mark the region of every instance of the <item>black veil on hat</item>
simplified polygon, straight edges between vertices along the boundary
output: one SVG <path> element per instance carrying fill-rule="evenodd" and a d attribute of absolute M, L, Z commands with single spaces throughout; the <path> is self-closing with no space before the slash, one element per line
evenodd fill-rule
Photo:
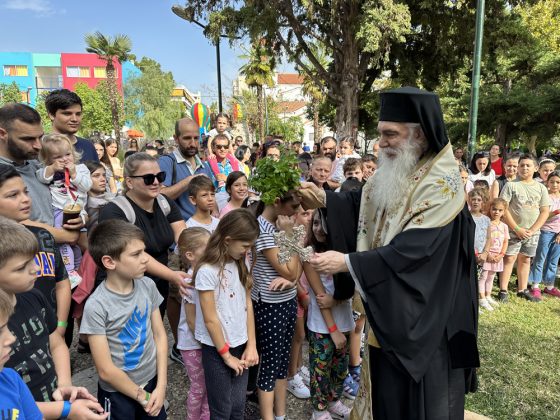
<path fill-rule="evenodd" d="M 379 121 L 401 122 L 412 123 L 419 123 L 431 147 L 436 153 L 442 150 L 449 141 L 447 135 L 444 123 L 440 102 L 438 96 L 434 93 L 413 87 L 405 87 L 386 91 L 380 93 L 381 103 Z"/>

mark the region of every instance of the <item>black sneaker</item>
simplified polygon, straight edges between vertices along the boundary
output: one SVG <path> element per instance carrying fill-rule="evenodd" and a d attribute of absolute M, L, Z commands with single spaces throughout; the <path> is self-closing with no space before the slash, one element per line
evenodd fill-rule
<path fill-rule="evenodd" d="M 499 302 L 506 303 L 508 302 L 508 292 L 504 290 L 500 290 L 497 296 L 497 299 Z"/>
<path fill-rule="evenodd" d="M 532 295 L 530 291 L 527 289 L 525 289 L 525 290 L 517 292 L 517 297 L 525 299 L 531 302 L 536 302 L 534 303 L 540 302 L 540 300 Z"/>
<path fill-rule="evenodd" d="M 184 363 L 180 352 L 177 348 L 175 344 L 172 348 L 172 349 L 169 356 L 171 360 L 184 366 Z"/>

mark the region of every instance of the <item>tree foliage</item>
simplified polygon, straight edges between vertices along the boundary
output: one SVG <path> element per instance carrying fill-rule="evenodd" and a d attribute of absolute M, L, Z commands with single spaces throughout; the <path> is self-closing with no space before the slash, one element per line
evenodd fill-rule
<path fill-rule="evenodd" d="M 131 78 L 124 87 L 125 93 L 125 108 L 127 119 L 137 128 L 143 131 L 148 139 L 168 139 L 173 133 L 175 121 L 181 117 L 183 112 L 181 103 L 172 100 L 171 94 L 175 84 L 172 73 L 162 71 L 160 63 L 144 56 L 137 64 L 141 71 L 139 76 Z"/>
<path fill-rule="evenodd" d="M 8 103 L 13 102 L 22 102 L 22 95 L 18 86 L 16 82 L 13 82 L 9 84 L 0 84 L 0 107 Z"/>

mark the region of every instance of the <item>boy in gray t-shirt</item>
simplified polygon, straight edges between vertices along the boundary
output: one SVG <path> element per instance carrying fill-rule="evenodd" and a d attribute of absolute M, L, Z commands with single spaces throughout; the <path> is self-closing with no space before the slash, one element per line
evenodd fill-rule
<path fill-rule="evenodd" d="M 167 338 L 159 310 L 159 306 L 163 300 L 152 280 L 144 276 L 149 260 L 145 250 L 143 233 L 138 227 L 121 220 L 107 220 L 96 226 L 89 236 L 89 251 L 96 264 L 106 270 L 107 278 L 90 297 L 85 306 L 80 332 L 87 335 L 93 359 L 99 375 L 98 399 L 110 412 L 112 420 L 127 419 L 167 419 L 164 405 L 167 382 Z"/>

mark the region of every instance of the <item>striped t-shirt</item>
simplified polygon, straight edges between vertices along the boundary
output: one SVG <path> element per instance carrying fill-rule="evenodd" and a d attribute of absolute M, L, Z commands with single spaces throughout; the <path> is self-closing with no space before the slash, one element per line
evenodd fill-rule
<path fill-rule="evenodd" d="M 256 301 L 261 300 L 268 303 L 278 303 L 288 301 L 296 297 L 297 290 L 295 286 L 290 289 L 279 291 L 273 291 L 269 290 L 269 286 L 272 280 L 280 276 L 264 256 L 263 251 L 269 249 L 277 247 L 273 234 L 279 230 L 261 215 L 258 218 L 260 233 L 255 245 L 256 251 L 256 262 L 253 271 L 253 279 L 254 283 L 251 293 L 251 298 Z"/>

